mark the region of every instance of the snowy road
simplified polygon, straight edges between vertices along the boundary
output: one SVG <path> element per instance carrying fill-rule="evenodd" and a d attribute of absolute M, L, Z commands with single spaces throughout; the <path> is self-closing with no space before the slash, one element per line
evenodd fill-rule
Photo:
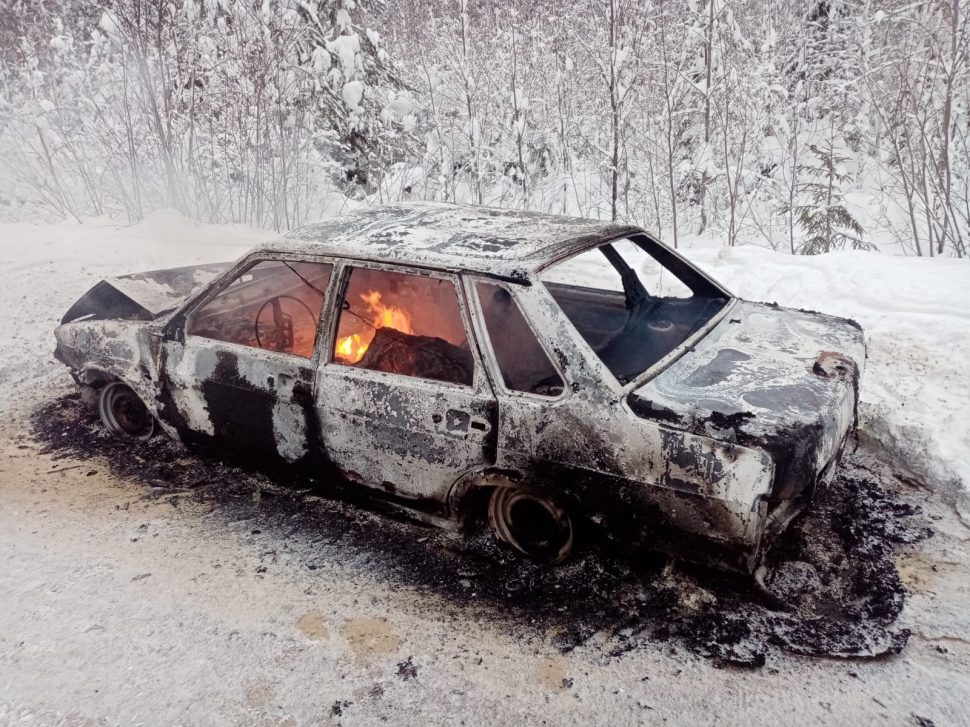
<path fill-rule="evenodd" d="M 943 725 L 964 723 L 970 697 L 967 601 L 970 597 L 970 566 L 964 541 L 970 534 L 945 507 L 927 501 L 939 534 L 899 562 L 905 580 L 914 593 L 902 620 L 915 632 L 903 655 L 880 662 L 851 662 L 772 655 L 761 670 L 715 669 L 710 662 L 663 643 L 610 659 L 596 637 L 568 654 L 559 653 L 550 635 L 510 628 L 500 613 L 462 610 L 433 594 L 386 581 L 351 558 L 348 562 L 312 561 L 313 542 L 297 535 L 280 542 L 263 534 L 260 519 L 228 523 L 206 507 L 149 496 L 144 486 L 112 479 L 102 461 L 52 460 L 36 444 L 4 428 L 0 446 L 0 724 L 224 724 L 413 723 L 417 719 L 448 723 L 556 723 L 773 725 L 796 720 L 801 724 L 916 724 L 914 714 Z"/>

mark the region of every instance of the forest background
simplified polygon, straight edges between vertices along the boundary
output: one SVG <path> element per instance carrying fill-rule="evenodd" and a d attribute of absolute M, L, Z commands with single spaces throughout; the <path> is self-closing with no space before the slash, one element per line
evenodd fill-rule
<path fill-rule="evenodd" d="M 869 249 L 915 256 L 966 256 L 970 242 L 970 22 L 960 0 L 691 0 L 371 0 L 0 0 L 0 217 L 17 220 L 103 216 L 136 222 L 154 209 L 173 208 L 196 220 L 283 230 L 359 205 L 421 199 L 482 204 L 635 222 L 678 247 L 704 240 L 809 254 L 841 249 Z"/>

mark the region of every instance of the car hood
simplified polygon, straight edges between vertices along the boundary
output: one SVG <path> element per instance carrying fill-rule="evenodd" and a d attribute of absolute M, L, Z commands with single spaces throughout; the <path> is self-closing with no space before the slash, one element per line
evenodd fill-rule
<path fill-rule="evenodd" d="M 151 271 L 104 279 L 95 285 L 71 306 L 62 319 L 61 324 L 84 318 L 90 320 L 152 320 L 177 307 L 196 291 L 227 269 L 232 263 L 217 263 Z"/>
<path fill-rule="evenodd" d="M 627 403 L 638 416 L 662 422 L 666 426 L 768 450 L 779 463 L 800 458 L 800 465 L 818 470 L 833 456 L 854 419 L 859 381 L 866 357 L 862 328 L 854 321 L 817 313 L 739 300 L 710 332 L 670 366 L 631 393 Z"/>

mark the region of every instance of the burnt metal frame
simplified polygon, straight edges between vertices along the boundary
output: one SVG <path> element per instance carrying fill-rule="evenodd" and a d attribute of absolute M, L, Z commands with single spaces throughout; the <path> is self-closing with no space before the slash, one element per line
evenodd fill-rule
<path fill-rule="evenodd" d="M 217 340 L 228 345 L 234 345 L 244 349 L 252 349 L 289 356 L 293 356 L 312 365 L 316 359 L 318 343 L 320 339 L 320 321 L 324 314 L 338 268 L 337 262 L 326 257 L 317 257 L 298 254 L 265 256 L 261 251 L 247 256 L 235 264 L 227 272 L 227 277 L 219 277 L 218 284 L 214 283 L 181 306 L 175 316 L 180 316 L 181 339 L 177 339 L 185 346 L 188 336 Z M 216 339 L 189 333 L 193 318 L 199 311 L 225 291 L 233 282 L 252 268 L 263 262 L 281 262 L 285 263 L 290 261 L 330 265 L 331 272 L 321 304 L 316 326 L 317 330 L 313 352 L 309 358 L 285 351 L 276 351 L 262 347 L 254 347 L 220 339 Z M 164 329 L 170 328 L 168 323 Z M 171 340 L 167 335 L 166 340 Z"/>
<path fill-rule="evenodd" d="M 309 364 L 316 370 L 325 365 L 342 365 L 331 360 L 339 317 L 338 304 L 345 292 L 350 267 L 362 267 L 451 279 L 455 283 L 466 333 L 475 344 L 478 357 L 472 387 L 481 385 L 477 377 L 484 374 L 494 393 L 497 389 L 505 391 L 504 384 L 494 373 L 499 371 L 484 330 L 479 331 L 477 317 L 481 311 L 477 297 L 466 289 L 465 280 L 479 278 L 504 283 L 520 304 L 516 286 L 532 287 L 541 282 L 542 272 L 572 257 L 620 240 L 629 239 L 694 291 L 700 286 L 722 293 L 727 301 L 723 308 L 668 355 L 623 386 L 604 365 L 608 387 L 625 399 L 627 394 L 662 372 L 687 352 L 725 317 L 736 304 L 736 297 L 677 252 L 656 240 L 644 230 L 633 228 L 592 240 L 584 240 L 582 245 L 563 243 L 563 253 L 537 267 L 533 276 L 514 277 L 466 269 L 382 261 L 371 258 L 263 250 L 251 253 L 240 259 L 211 284 L 185 302 L 164 327 L 163 338 L 179 340 L 184 346 L 190 318 L 198 308 L 216 296 L 253 265 L 263 261 L 288 260 L 333 264 L 334 268 L 321 309 L 314 351 Z M 539 285 L 556 311 L 569 325 L 574 344 L 592 360 L 600 360 L 554 301 L 544 285 Z M 547 356 L 550 343 L 535 326 L 527 307 L 519 306 Z M 568 374 L 550 357 L 566 384 L 571 383 Z M 538 397 L 545 401 L 557 401 L 568 395 L 568 384 L 560 397 Z M 436 382 L 445 386 L 456 385 L 449 382 Z M 525 392 L 506 392 L 511 395 L 521 395 Z"/>
<path fill-rule="evenodd" d="M 333 298 L 333 288 L 340 269 L 340 262 L 329 257 L 297 253 L 284 254 L 265 251 L 256 251 L 245 256 L 232 266 L 215 282 L 188 300 L 165 326 L 164 333 L 164 340 L 175 340 L 184 346 L 188 345 L 188 331 L 194 314 L 225 290 L 234 281 L 252 267 L 266 261 L 295 261 L 328 264 L 333 267 L 317 322 L 317 330 L 312 356 L 308 359 L 291 353 L 275 351 L 222 341 L 221 344 L 238 347 L 243 352 L 262 351 L 269 355 L 278 355 L 290 357 L 304 362 L 314 373 L 312 389 L 315 396 L 316 390 L 316 372 L 320 366 L 322 323 Z M 171 328 L 175 324 L 178 328 Z"/>
<path fill-rule="evenodd" d="M 664 244 L 643 229 L 631 228 L 614 234 L 605 235 L 581 246 L 572 246 L 567 243 L 563 245 L 563 253 L 548 259 L 535 269 L 535 275 L 540 278 L 544 271 L 566 260 L 607 244 L 629 238 L 662 266 L 669 270 L 696 293 L 695 286 L 683 278 L 682 273 L 686 272 L 686 277 L 701 283 L 729 298 L 736 297 L 722 285 L 695 266 L 677 251 Z"/>
<path fill-rule="evenodd" d="M 726 316 L 738 301 L 736 297 L 677 252 L 657 240 L 641 228 L 632 228 L 612 234 L 585 240 L 580 245 L 570 240 L 562 244 L 563 252 L 538 266 L 532 275 L 510 276 L 460 268 L 383 261 L 372 258 L 271 250 L 259 250 L 242 257 L 212 283 L 188 299 L 163 327 L 163 340 L 178 340 L 184 345 L 189 318 L 200 307 L 220 293 L 249 268 L 260 262 L 281 259 L 332 264 L 334 268 L 321 311 L 311 365 L 315 369 L 332 363 L 332 349 L 339 317 L 334 309 L 345 291 L 347 269 L 356 266 L 435 276 L 447 276 L 455 282 L 465 327 L 478 352 L 477 377 L 481 368 L 494 393 L 503 383 L 494 376 L 483 342 L 488 336 L 478 331 L 472 313 L 477 297 L 470 294 L 463 282 L 467 278 L 483 278 L 505 283 L 519 302 L 514 286 L 534 287 L 536 282 L 541 283 L 542 272 L 572 257 L 621 239 L 629 239 L 695 291 L 695 286 L 680 273 L 724 295 L 728 302 L 719 312 L 665 357 L 623 386 L 604 365 L 608 387 L 625 399 L 627 394 L 662 372 L 688 351 Z M 554 301 L 544 285 L 539 286 L 553 304 L 558 316 L 568 322 L 574 345 L 594 360 L 600 360 Z M 547 354 L 549 345 L 544 335 L 537 330 L 526 307 L 519 306 Z M 553 364 L 568 383 L 568 376 L 552 357 Z M 547 401 L 558 401 L 552 397 L 540 397 Z M 334 294 L 334 285 L 339 282 L 339 291 Z M 480 385 L 476 377 L 472 386 Z M 437 382 L 447 387 L 450 382 Z"/>
<path fill-rule="evenodd" d="M 314 360 L 313 397 L 315 403 L 319 398 L 319 388 L 326 367 L 339 367 L 344 370 L 360 372 L 361 377 L 372 379 L 387 379 L 389 383 L 404 386 L 422 386 L 429 385 L 459 390 L 463 393 L 490 399 L 496 407 L 496 420 L 488 423 L 490 430 L 494 429 L 496 434 L 501 422 L 498 412 L 499 399 L 492 371 L 476 327 L 475 312 L 465 276 L 456 270 L 403 263 L 347 257 L 337 261 L 328 300 L 321 314 L 321 328 L 317 341 L 317 351 L 320 358 Z M 453 283 L 461 317 L 471 355 L 475 361 L 473 381 L 470 385 L 348 366 L 334 360 L 333 353 L 342 305 L 353 268 L 363 268 L 443 279 Z M 494 467 L 495 452 L 493 447 L 486 463 L 476 469 L 463 472 L 436 503 L 447 512 L 450 494 L 456 483 L 469 476 L 480 474 Z M 439 518 L 423 510 L 413 501 L 408 501 L 408 509 L 412 514 L 446 528 L 456 527 L 451 520 Z M 366 490 L 378 493 L 382 491 L 378 483 L 362 483 Z M 327 435 L 321 433 L 316 446 L 323 447 Z"/>
<path fill-rule="evenodd" d="M 559 256 L 539 267 L 535 274 L 542 289 L 552 302 L 557 312 L 568 324 L 574 342 L 592 360 L 600 361 L 598 356 L 581 335 L 553 298 L 541 278 L 543 272 L 578 255 L 627 238 L 639 247 L 665 269 L 669 271 L 694 292 L 704 288 L 721 293 L 726 301 L 725 305 L 710 319 L 664 357 L 625 384 L 621 384 L 607 367 L 603 367 L 611 382 L 617 389 L 625 404 L 626 395 L 661 373 L 686 353 L 719 323 L 734 308 L 738 299 L 725 288 L 708 276 L 677 252 L 654 239 L 643 230 L 634 233 L 626 232 L 604 237 L 586 247 L 572 250 L 567 255 Z M 678 266 L 677 271 L 667 263 L 672 260 Z M 682 276 L 681 271 L 685 271 L 688 275 Z"/>
<path fill-rule="evenodd" d="M 744 483 L 766 480 L 774 483 L 779 476 L 776 451 L 778 446 L 769 447 L 766 439 L 755 433 L 752 440 L 734 444 L 720 437 L 696 430 L 675 431 L 662 419 L 646 417 L 630 409 L 630 391 L 641 386 L 690 350 L 701 339 L 735 310 L 740 319 L 754 305 L 741 302 L 674 251 L 651 238 L 641 230 L 631 228 L 607 235 L 592 235 L 549 245 L 543 252 L 555 251 L 563 254 L 547 260 L 523 259 L 523 268 L 507 266 L 501 269 L 508 275 L 497 275 L 464 267 L 429 264 L 410 264 L 405 261 L 376 260 L 371 257 L 350 254 L 342 255 L 305 246 L 299 252 L 285 249 L 263 248 L 242 258 L 177 308 L 167 310 L 145 329 L 147 337 L 185 342 L 186 323 L 198 307 L 217 295 L 255 263 L 265 260 L 304 260 L 335 265 L 321 311 L 313 360 L 281 354 L 299 361 L 312 370 L 313 403 L 318 402 L 321 363 L 319 357 L 324 347 L 333 348 L 333 335 L 338 319 L 334 312 L 340 300 L 333 292 L 349 266 L 371 266 L 413 272 L 420 270 L 457 280 L 460 307 L 465 305 L 463 322 L 477 349 L 486 383 L 480 391 L 490 393 L 497 402 L 503 383 L 495 376 L 487 332 L 478 316 L 480 305 L 477 295 L 468 289 L 473 279 L 496 279 L 507 284 L 533 330 L 544 350 L 550 345 L 555 346 L 554 365 L 566 381 L 573 379 L 590 388 L 589 401 L 585 395 L 564 399 L 566 407 L 578 404 L 609 408 L 627 415 L 622 422 L 614 417 L 612 431 L 651 433 L 646 444 L 664 456 L 698 452 L 715 456 L 723 460 L 732 477 L 720 485 L 700 471 L 698 486 L 718 485 L 712 493 L 695 493 L 724 503 L 745 532 L 731 530 L 714 544 L 733 543 L 732 537 L 740 533 L 751 541 L 754 524 Z M 709 285 L 709 289 L 724 294 L 725 305 L 703 326 L 665 357 L 623 387 L 615 380 L 558 306 L 545 286 L 535 284 L 540 271 L 566 258 L 621 238 L 643 239 L 642 248 L 678 277 L 683 270 L 694 280 Z M 606 481 L 629 475 L 632 481 L 651 483 L 654 475 L 644 466 L 640 452 L 627 453 L 617 464 L 619 474 L 610 469 L 599 469 L 592 473 Z M 651 502 L 661 507 L 693 492 L 689 479 L 671 479 L 668 475 L 658 490 L 648 490 L 659 493 Z M 513 472 L 486 469 L 460 476 L 444 499 L 449 508 L 472 474 L 487 476 L 489 485 Z M 730 567 L 750 570 L 757 552 L 749 553 L 743 562 L 734 557 L 745 554 L 740 551 L 731 555 Z M 158 380 L 151 377 L 134 384 L 138 393 L 160 386 Z M 862 346 L 860 362 L 864 361 L 864 340 L 849 340 L 856 331 L 843 332 L 846 345 Z M 836 403 L 844 421 L 848 415 L 846 408 L 851 399 L 843 395 Z M 149 343 L 148 354 L 161 364 L 158 343 Z M 320 432 L 308 431 L 308 446 L 320 445 Z M 595 408 L 581 410 L 580 423 L 590 417 L 595 426 Z M 252 354 L 269 355 L 282 353 L 240 345 Z M 824 476 L 846 440 L 844 436 L 835 453 L 821 469 Z M 509 401 L 524 403 L 526 394 L 509 392 Z M 772 491 L 770 486 L 754 501 L 756 510 Z M 710 540 L 710 536 L 690 530 L 689 536 Z M 541 405 L 556 404 L 547 397 L 539 397 Z M 767 526 L 763 514 L 758 527 L 762 533 Z M 449 386 L 447 382 L 433 381 L 434 387 Z M 131 343 L 145 353 L 141 340 Z M 853 382 L 857 405 L 858 377 Z M 513 458 L 502 461 L 518 467 Z M 679 530 L 675 548 L 681 548 Z M 559 462 L 553 450 L 551 462 Z M 691 523 L 674 523 L 678 528 Z M 176 437 L 176 430 L 165 430 Z M 411 381 L 429 381 L 407 377 Z M 326 328 L 332 322 L 334 329 Z M 782 435 L 789 436 L 787 428 Z"/>

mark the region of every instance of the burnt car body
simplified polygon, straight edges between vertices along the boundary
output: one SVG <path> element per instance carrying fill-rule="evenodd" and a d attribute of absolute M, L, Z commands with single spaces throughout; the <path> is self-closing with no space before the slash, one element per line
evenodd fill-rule
<path fill-rule="evenodd" d="M 72 307 L 56 331 L 56 354 L 87 393 L 100 393 L 101 416 L 113 430 L 133 436 L 151 436 L 154 423 L 185 443 L 225 446 L 322 475 L 331 472 L 442 522 L 462 522 L 485 514 L 498 537 L 526 554 L 557 562 L 570 553 L 575 533 L 598 533 L 628 547 L 645 545 L 679 557 L 751 573 L 774 537 L 816 497 L 831 476 L 853 427 L 865 350 L 861 327 L 846 319 L 739 300 L 687 261 L 639 228 L 614 223 L 485 208 L 428 203 L 370 209 L 300 228 L 252 251 L 235 264 L 161 271 L 102 281 Z"/>

